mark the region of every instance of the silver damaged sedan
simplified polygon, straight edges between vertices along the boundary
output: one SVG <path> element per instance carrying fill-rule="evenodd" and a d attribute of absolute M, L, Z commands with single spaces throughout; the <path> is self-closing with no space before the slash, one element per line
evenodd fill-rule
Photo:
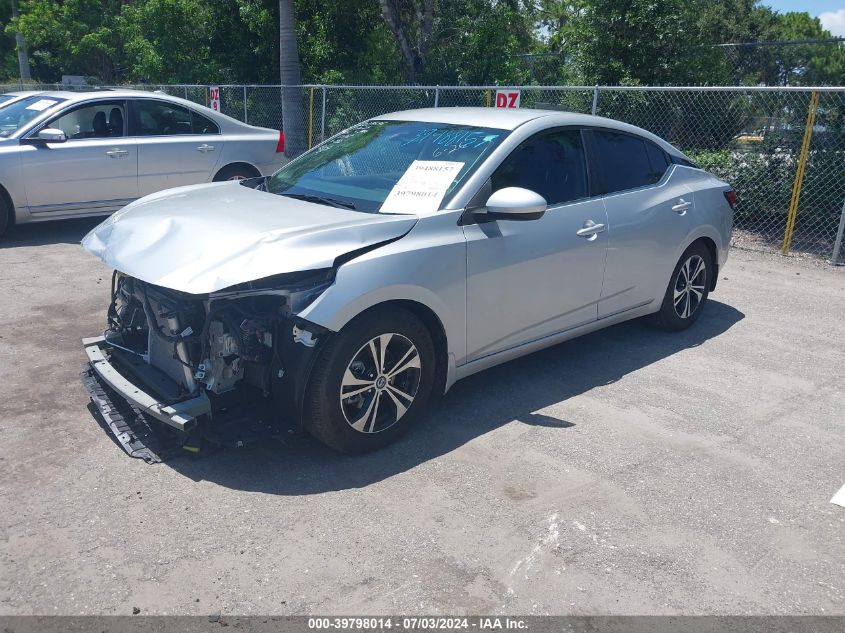
<path fill-rule="evenodd" d="M 130 403 L 133 408 L 185 433 L 228 438 L 256 425 L 277 431 L 304 429 L 335 449 L 351 453 L 376 449 L 396 439 L 419 418 L 430 398 L 447 391 L 457 380 L 500 363 L 622 321 L 647 315 L 668 331 L 688 328 L 700 317 L 727 257 L 736 195 L 731 186 L 700 169 L 674 147 L 649 132 L 620 122 L 579 114 L 531 110 L 442 108 L 399 112 L 371 119 L 336 135 L 268 177 L 178 188 L 147 196 L 112 215 L 85 237 L 82 246 L 115 269 L 105 334 L 83 341 L 90 365 L 83 378 L 101 409 L 105 392 Z"/>
<path fill-rule="evenodd" d="M 279 131 L 247 125 L 220 113 L 185 100 L 163 94 L 129 90 L 106 90 L 90 92 L 51 92 L 21 93 L 0 106 L 0 236 L 12 224 L 108 214 L 145 195 L 180 185 L 253 177 L 275 172 L 283 163 L 283 138 Z"/>

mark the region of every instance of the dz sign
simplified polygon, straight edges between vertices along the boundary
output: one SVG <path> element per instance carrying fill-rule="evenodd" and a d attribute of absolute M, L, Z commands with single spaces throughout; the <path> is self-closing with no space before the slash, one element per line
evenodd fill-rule
<path fill-rule="evenodd" d="M 496 90 L 495 107 L 497 108 L 519 108 L 520 104 L 520 90 Z"/>
<path fill-rule="evenodd" d="M 213 110 L 219 112 L 220 108 L 219 87 L 217 86 L 211 86 L 209 90 L 209 107 Z"/>

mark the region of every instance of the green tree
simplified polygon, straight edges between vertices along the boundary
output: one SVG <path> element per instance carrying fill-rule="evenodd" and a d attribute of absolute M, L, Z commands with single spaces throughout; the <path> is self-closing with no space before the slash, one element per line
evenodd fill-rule
<path fill-rule="evenodd" d="M 121 9 L 121 0 L 66 0 L 62 2 L 31 0 L 20 0 L 20 16 L 7 26 L 7 32 L 21 31 L 29 45 L 29 55 L 33 78 L 41 81 L 58 82 L 63 74 L 93 75 L 108 83 L 119 79 L 121 42 L 115 27 L 115 20 Z"/>

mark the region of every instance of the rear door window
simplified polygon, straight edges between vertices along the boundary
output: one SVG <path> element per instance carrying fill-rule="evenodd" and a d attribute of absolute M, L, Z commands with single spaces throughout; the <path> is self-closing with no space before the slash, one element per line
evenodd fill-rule
<path fill-rule="evenodd" d="M 587 179 L 585 155 L 580 130 L 568 129 L 541 133 L 527 140 L 514 150 L 492 176 L 493 191 L 508 187 L 519 187 L 531 190 L 543 196 L 550 206 L 580 199 L 587 196 Z"/>
<path fill-rule="evenodd" d="M 218 125 L 210 119 L 192 110 L 191 111 L 192 130 L 194 134 L 219 134 L 220 132 Z"/>
<path fill-rule="evenodd" d="M 602 173 L 604 182 L 603 193 L 610 193 L 638 188 L 656 183 L 660 178 L 665 168 L 658 174 L 652 166 L 647 147 L 647 141 L 634 135 L 604 130 L 594 130 L 593 134 L 599 167 Z"/>
<path fill-rule="evenodd" d="M 167 136 L 192 134 L 192 123 L 190 111 L 185 107 L 169 102 L 150 100 L 134 100 L 133 105 L 133 114 L 130 127 L 130 136 Z"/>

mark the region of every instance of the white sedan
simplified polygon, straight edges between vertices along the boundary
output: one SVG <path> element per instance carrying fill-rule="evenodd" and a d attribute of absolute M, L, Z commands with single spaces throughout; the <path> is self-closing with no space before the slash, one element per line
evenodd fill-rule
<path fill-rule="evenodd" d="M 127 90 L 81 92 L 41 92 L 19 98 L 0 109 L 0 236 L 11 224 L 108 214 L 143 196 L 177 186 L 254 177 L 272 173 L 283 164 L 284 137 L 280 131 L 252 126 L 191 102 L 164 94 Z"/>

